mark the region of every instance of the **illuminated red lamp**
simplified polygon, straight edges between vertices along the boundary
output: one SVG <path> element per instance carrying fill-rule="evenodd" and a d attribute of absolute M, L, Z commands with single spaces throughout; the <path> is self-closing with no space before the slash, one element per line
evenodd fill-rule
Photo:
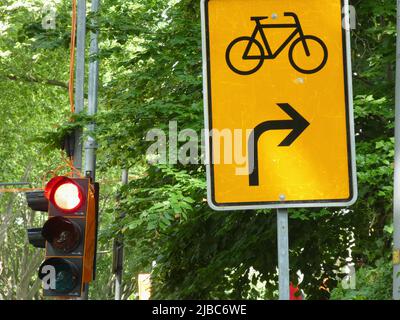
<path fill-rule="evenodd" d="M 55 177 L 49 181 L 45 188 L 45 196 L 56 208 L 64 213 L 73 213 L 77 211 L 81 208 L 85 201 L 85 197 L 82 189 L 73 179 L 63 176 Z"/>

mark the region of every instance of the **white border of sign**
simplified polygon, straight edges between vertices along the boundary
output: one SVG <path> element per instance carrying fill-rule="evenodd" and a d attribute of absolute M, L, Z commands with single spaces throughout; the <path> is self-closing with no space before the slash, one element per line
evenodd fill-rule
<path fill-rule="evenodd" d="M 354 204 L 357 200 L 358 196 L 356 163 L 355 140 L 354 118 L 353 101 L 352 73 L 351 54 L 350 31 L 350 26 L 349 7 L 348 0 L 344 0 L 344 23 L 346 39 L 347 67 L 348 112 L 349 120 L 349 127 L 351 158 L 353 196 L 351 200 L 347 202 L 316 202 L 292 203 L 253 205 L 221 206 L 217 206 L 213 203 L 212 199 L 210 146 L 209 136 L 205 136 L 206 160 L 207 186 L 207 200 L 209 205 L 213 210 L 220 211 L 248 210 L 265 209 L 303 208 L 338 207 L 348 207 Z M 205 7 L 207 0 L 201 0 L 200 3 L 201 10 L 202 38 L 203 72 L 203 85 L 204 107 L 205 128 L 208 129 L 210 128 L 208 93 L 208 66 L 207 43 L 207 32 Z"/>

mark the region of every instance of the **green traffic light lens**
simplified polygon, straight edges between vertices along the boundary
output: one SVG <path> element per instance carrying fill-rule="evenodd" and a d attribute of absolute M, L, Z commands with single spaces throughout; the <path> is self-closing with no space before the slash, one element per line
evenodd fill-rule
<path fill-rule="evenodd" d="M 42 263 L 39 269 L 39 278 L 44 281 L 51 286 L 52 280 L 54 281 L 54 287 L 48 289 L 56 293 L 62 294 L 66 294 L 70 293 L 78 287 L 79 281 L 79 271 L 77 267 L 74 263 L 69 260 L 64 259 L 60 258 L 51 258 Z M 52 273 L 47 271 L 49 267 L 54 270 L 54 279 L 50 279 L 49 280 L 49 276 L 51 277 Z M 44 267 L 47 267 L 46 273 Z"/>
<path fill-rule="evenodd" d="M 60 292 L 69 292 L 73 290 L 76 286 L 78 280 L 76 275 L 73 271 L 70 265 L 66 264 L 62 264 L 57 266 L 56 267 L 56 287 L 55 291 Z"/>

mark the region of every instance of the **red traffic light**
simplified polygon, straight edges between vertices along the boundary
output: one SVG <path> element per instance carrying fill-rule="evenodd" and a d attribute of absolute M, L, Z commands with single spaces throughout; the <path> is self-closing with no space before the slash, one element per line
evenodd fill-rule
<path fill-rule="evenodd" d="M 74 180 L 67 177 L 59 176 L 50 180 L 45 189 L 45 195 L 48 200 L 58 209 L 65 213 L 73 213 L 81 208 L 85 201 L 85 197 L 82 189 Z"/>

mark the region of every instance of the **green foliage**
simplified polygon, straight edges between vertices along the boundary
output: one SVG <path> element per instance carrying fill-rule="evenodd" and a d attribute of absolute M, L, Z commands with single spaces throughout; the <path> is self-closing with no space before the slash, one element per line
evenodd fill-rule
<path fill-rule="evenodd" d="M 82 114 L 70 120 L 67 86 L 69 67 L 68 45 L 70 38 L 70 0 L 57 3 L 57 29 L 44 31 L 41 26 L 43 0 L 18 1 L 4 0 L 0 5 L 0 122 L 0 180 L 9 181 L 22 177 L 28 164 L 33 164 L 31 177 L 36 181 L 50 169 L 60 165 L 60 156 L 53 151 L 66 135 L 94 120 L 98 123 L 95 134 L 100 146 L 98 153 L 98 178 L 102 184 L 101 223 L 99 242 L 98 278 L 91 291 L 92 298 L 113 298 L 113 278 L 111 274 L 112 241 L 123 235 L 125 242 L 124 298 L 135 298 L 137 275 L 144 272 L 152 272 L 154 298 L 275 299 L 277 290 L 276 222 L 274 213 L 269 211 L 222 213 L 213 212 L 206 204 L 205 168 L 201 165 L 149 165 L 144 156 L 149 145 L 145 140 L 147 132 L 155 127 L 168 132 L 169 121 L 177 121 L 179 129 L 191 128 L 200 134 L 203 124 L 201 36 L 199 0 L 104 0 L 95 26 L 100 32 L 100 54 L 90 59 L 100 59 L 101 70 L 99 114 L 94 119 Z M 394 112 L 395 2 L 386 0 L 353 0 L 357 13 L 357 29 L 352 32 L 352 51 L 354 79 L 357 158 L 360 200 L 351 209 L 290 210 L 290 252 L 292 281 L 296 283 L 298 269 L 305 275 L 300 286 L 310 299 L 327 299 L 329 294 L 319 288 L 326 278 L 329 289 L 337 287 L 336 275 L 350 255 L 359 267 L 356 291 L 333 290 L 333 298 L 387 298 L 391 241 L 394 142 L 393 121 Z M 121 168 L 130 168 L 130 183 L 124 187 L 119 182 Z M 0 202 L 0 208 L 5 208 L 6 202 Z"/>
<path fill-rule="evenodd" d="M 391 263 L 386 259 L 381 259 L 376 261 L 376 265 L 370 266 L 362 266 L 356 273 L 356 288 L 352 289 L 345 289 L 341 286 L 339 286 L 331 292 L 331 300 L 392 300 L 392 271 L 393 269 Z"/>
<path fill-rule="evenodd" d="M 251 267 L 260 272 L 252 280 L 268 282 L 264 298 L 272 298 L 276 289 L 276 222 L 272 212 L 252 212 L 223 214 L 212 212 L 205 203 L 205 176 L 203 167 L 192 165 L 185 166 L 177 165 L 172 168 L 146 165 L 142 156 L 148 147 L 143 141 L 147 131 L 155 127 L 168 131 L 168 121 L 177 120 L 180 129 L 192 128 L 198 131 L 203 127 L 200 24 L 198 1 L 183 0 L 175 2 L 156 1 L 151 4 L 138 2 L 134 18 L 143 17 L 141 40 L 137 40 L 137 34 L 130 32 L 122 44 L 117 40 L 103 63 L 108 64 L 124 56 L 129 57 L 119 63 L 104 91 L 106 104 L 114 107 L 103 114 L 105 126 L 100 129 L 107 161 L 104 166 L 127 163 L 134 169 L 139 163 L 141 168 L 137 178 L 124 189 L 124 200 L 120 203 L 127 213 L 124 220 L 112 228 L 113 232 L 122 229 L 127 242 L 139 253 L 137 268 L 149 270 L 153 260 L 158 264 L 153 271 L 154 298 L 230 298 L 261 297 L 250 288 L 249 274 Z M 358 230 L 357 219 L 364 219 L 361 213 L 325 210 L 293 210 L 291 222 L 291 259 L 293 267 L 293 279 L 296 283 L 295 271 L 300 270 L 306 275 L 302 285 L 310 298 L 323 298 L 326 294 L 318 289 L 325 278 L 334 278 L 335 272 L 348 256 L 348 248 L 353 242 L 351 233 Z M 118 26 L 116 22 L 107 34 L 113 37 Z M 374 162 L 383 158 L 369 160 L 372 167 Z M 135 54 L 129 50 L 136 46 Z M 331 288 L 336 281 L 330 281 Z"/>
<path fill-rule="evenodd" d="M 32 139 L 33 142 L 41 143 L 45 146 L 45 150 L 59 150 L 63 148 L 64 144 L 66 138 L 74 134 L 75 130 L 83 130 L 87 124 L 94 122 L 93 117 L 87 115 L 83 113 L 77 114 L 71 114 L 68 122 L 56 127 L 55 130 L 52 130 L 41 132 L 40 135 Z"/>

